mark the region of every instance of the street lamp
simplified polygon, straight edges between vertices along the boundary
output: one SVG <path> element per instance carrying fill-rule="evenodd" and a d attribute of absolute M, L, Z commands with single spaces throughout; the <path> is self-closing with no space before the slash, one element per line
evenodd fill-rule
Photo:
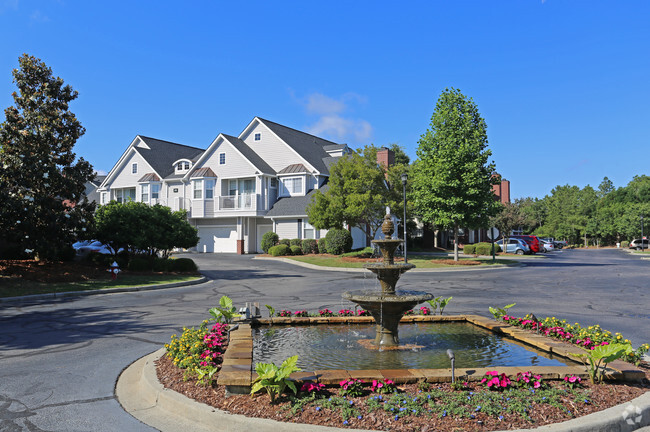
<path fill-rule="evenodd" d="M 642 214 L 640 217 L 641 225 L 641 250 L 643 253 L 644 249 L 644 229 L 643 222 L 644 218 Z"/>
<path fill-rule="evenodd" d="M 404 212 L 403 224 L 404 244 L 404 262 L 407 263 L 407 245 L 406 222 L 406 186 L 408 178 L 408 176 L 405 172 L 401 176 L 401 178 L 403 186 Z"/>

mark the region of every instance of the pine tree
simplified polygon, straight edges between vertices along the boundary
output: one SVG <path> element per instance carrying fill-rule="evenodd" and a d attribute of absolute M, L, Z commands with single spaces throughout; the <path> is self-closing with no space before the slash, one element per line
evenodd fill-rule
<path fill-rule="evenodd" d="M 5 122 L 0 125 L 0 218 L 0 229 L 6 241 L 19 246 L 21 251 L 42 259 L 55 259 L 91 226 L 94 203 L 82 202 L 86 182 L 94 177 L 92 166 L 82 158 L 77 159 L 73 149 L 74 144 L 85 131 L 75 116 L 68 108 L 69 103 L 77 98 L 78 93 L 58 77 L 54 77 L 50 68 L 38 58 L 24 54 L 19 59 L 19 69 L 13 69 L 14 82 L 19 90 L 13 93 L 15 105 L 5 109 Z"/>

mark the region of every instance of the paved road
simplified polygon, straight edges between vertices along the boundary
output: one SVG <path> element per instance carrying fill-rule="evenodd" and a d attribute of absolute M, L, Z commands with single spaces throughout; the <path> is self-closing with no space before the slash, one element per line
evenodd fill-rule
<path fill-rule="evenodd" d="M 207 316 L 207 309 L 224 294 L 231 296 L 239 306 L 244 301 L 258 301 L 280 308 L 315 310 L 326 307 L 333 309 L 351 306 L 341 300 L 341 292 L 351 289 L 370 289 L 377 285 L 371 274 L 318 271 L 270 261 L 254 260 L 252 256 L 218 255 L 193 255 L 206 276 L 214 280 L 202 285 L 164 290 L 80 297 L 0 307 L 0 431 L 152 431 L 122 410 L 114 395 L 115 381 L 121 370 L 138 358 L 157 349 L 184 326 L 195 325 Z M 650 341 L 650 263 L 616 250 L 559 251 L 546 258 L 528 260 L 529 266 L 513 269 L 428 273 L 409 272 L 402 277 L 399 287 L 429 291 L 435 295 L 455 296 L 445 312 L 488 315 L 487 306 L 518 302 L 511 312 L 519 316 L 531 311 L 539 317 L 551 315 L 588 325 L 600 323 L 604 328 L 621 332 L 636 345 Z"/>

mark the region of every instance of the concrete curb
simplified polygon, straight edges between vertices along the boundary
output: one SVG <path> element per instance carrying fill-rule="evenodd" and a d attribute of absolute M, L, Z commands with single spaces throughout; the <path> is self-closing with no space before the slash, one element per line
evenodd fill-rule
<path fill-rule="evenodd" d="M 173 432 L 226 430 L 236 432 L 246 432 L 251 430 L 266 431 L 297 431 L 318 432 L 352 430 L 348 429 L 282 422 L 266 419 L 250 418 L 239 415 L 233 415 L 193 400 L 171 390 L 164 388 L 157 379 L 154 362 L 164 354 L 164 348 L 141 358 L 126 368 L 118 378 L 115 389 L 116 397 L 124 409 L 140 421 L 164 432 Z M 521 432 L 534 430 L 544 432 L 624 432 L 637 430 L 650 424 L 650 391 L 629 402 L 595 413 L 557 424 L 516 431 Z"/>
<path fill-rule="evenodd" d="M 487 266 L 481 266 L 477 267 L 469 266 L 460 266 L 453 268 L 416 268 L 409 270 L 409 272 L 424 273 L 448 272 L 469 271 L 484 271 L 502 269 L 506 268 L 525 267 L 525 263 L 518 262 L 513 264 L 498 264 Z M 252 259 L 259 260 L 279 261 L 298 266 L 316 270 L 340 272 L 361 273 L 368 272 L 368 270 L 361 268 L 352 268 L 330 267 L 316 265 L 302 262 L 286 258 L 259 257 L 259 256 Z"/>
<path fill-rule="evenodd" d="M 7 303 L 25 302 L 29 301 L 38 300 L 58 299 L 68 297 L 84 296 L 119 293 L 125 292 L 144 291 L 195 285 L 207 282 L 209 279 L 204 276 L 194 280 L 162 284 L 140 286 L 119 288 L 114 288 L 94 290 L 53 293 L 39 294 L 15 297 L 0 298 L 0 305 Z"/>

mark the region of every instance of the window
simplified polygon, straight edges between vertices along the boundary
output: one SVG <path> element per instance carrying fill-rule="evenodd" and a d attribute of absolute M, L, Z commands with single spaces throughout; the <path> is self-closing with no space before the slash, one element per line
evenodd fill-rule
<path fill-rule="evenodd" d="M 219 163 L 220 165 L 224 165 L 226 162 L 226 154 L 224 153 L 220 153 L 219 156 Z"/>
<path fill-rule="evenodd" d="M 313 226 L 308 223 L 308 222 L 303 220 L 303 238 L 306 239 L 315 239 L 315 231 Z"/>
<path fill-rule="evenodd" d="M 213 199 L 214 195 L 214 192 L 215 180 L 205 180 L 205 198 L 208 199 Z"/>
<path fill-rule="evenodd" d="M 237 180 L 229 180 L 229 190 L 228 195 L 233 196 L 237 194 Z"/>
<path fill-rule="evenodd" d="M 203 180 L 196 180 L 194 181 L 193 190 L 193 195 L 194 199 L 202 199 Z"/>
<path fill-rule="evenodd" d="M 135 174 L 137 173 L 137 163 L 133 163 L 132 166 L 132 173 Z"/>
<path fill-rule="evenodd" d="M 190 163 L 188 162 L 184 162 L 184 168 L 185 170 L 189 170 L 190 166 Z"/>
<path fill-rule="evenodd" d="M 106 192 L 102 192 L 101 195 L 100 203 L 102 204 L 106 204 L 107 203 L 108 193 Z"/>
<path fill-rule="evenodd" d="M 159 199 L 159 195 L 160 185 L 158 184 L 152 184 L 151 187 L 151 196 L 152 200 L 155 199 Z"/>
<path fill-rule="evenodd" d="M 290 195 L 302 194 L 302 178 L 296 177 L 298 178 L 288 178 L 283 180 L 283 183 L 286 189 Z"/>
<path fill-rule="evenodd" d="M 180 162 L 178 164 L 177 162 L 176 170 L 179 171 L 183 170 L 183 164 L 184 163 Z"/>
<path fill-rule="evenodd" d="M 131 201 L 135 201 L 135 193 L 136 189 L 134 188 L 131 188 L 127 189 L 119 189 L 115 190 L 115 200 L 119 203 Z"/>
<path fill-rule="evenodd" d="M 141 185 L 141 198 L 142 202 L 147 203 L 149 202 L 149 185 L 147 184 L 143 184 L 145 185 Z"/>
<path fill-rule="evenodd" d="M 260 141 L 261 139 L 261 133 L 256 133 L 254 136 L 254 140 L 256 141 Z"/>
<path fill-rule="evenodd" d="M 277 188 L 278 184 L 278 182 L 276 178 L 271 178 L 270 185 L 271 188 Z"/>

